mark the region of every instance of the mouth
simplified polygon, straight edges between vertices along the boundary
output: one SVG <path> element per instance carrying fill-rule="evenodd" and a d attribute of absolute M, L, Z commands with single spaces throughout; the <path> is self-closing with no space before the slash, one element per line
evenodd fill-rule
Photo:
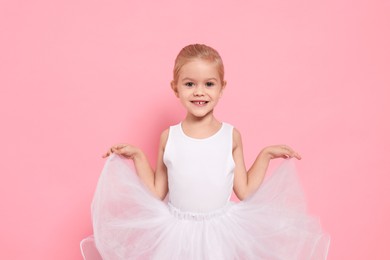
<path fill-rule="evenodd" d="M 201 106 L 205 105 L 210 101 L 191 101 L 191 103 L 195 104 L 193 105 Z"/>

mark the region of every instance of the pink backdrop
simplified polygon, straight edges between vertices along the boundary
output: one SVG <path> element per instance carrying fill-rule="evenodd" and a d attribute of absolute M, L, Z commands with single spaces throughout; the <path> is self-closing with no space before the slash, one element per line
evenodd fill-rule
<path fill-rule="evenodd" d="M 388 241 L 390 210 L 388 190 L 390 178 L 387 162 L 389 154 L 390 40 L 390 1 L 313 1 L 305 0 L 283 1 L 183 1 L 179 0 L 161 1 L 48 1 L 4 1 L 0 2 L 0 96 L 1 130 L 0 169 L 2 180 L 0 185 L 1 213 L 0 259 L 80 259 L 79 241 L 92 232 L 89 209 L 96 183 L 104 162 L 100 157 L 110 145 L 119 142 L 129 142 L 144 148 L 154 165 L 160 131 L 181 119 L 184 113 L 169 87 L 174 57 L 182 47 L 190 43 L 205 43 L 215 47 L 224 58 L 228 86 L 216 112 L 217 117 L 236 126 L 243 136 L 248 167 L 264 145 L 286 143 L 297 149 L 304 157 L 297 165 L 311 213 L 320 217 L 324 228 L 332 235 L 329 259 L 389 259 Z"/>

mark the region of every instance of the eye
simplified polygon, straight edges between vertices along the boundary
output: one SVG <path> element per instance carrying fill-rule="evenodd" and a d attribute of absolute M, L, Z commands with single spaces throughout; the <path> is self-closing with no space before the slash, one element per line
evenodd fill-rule
<path fill-rule="evenodd" d="M 209 87 L 211 87 L 215 85 L 213 82 L 206 82 L 206 86 Z"/>
<path fill-rule="evenodd" d="M 189 82 L 185 83 L 185 86 L 192 87 L 195 85 L 193 82 Z"/>

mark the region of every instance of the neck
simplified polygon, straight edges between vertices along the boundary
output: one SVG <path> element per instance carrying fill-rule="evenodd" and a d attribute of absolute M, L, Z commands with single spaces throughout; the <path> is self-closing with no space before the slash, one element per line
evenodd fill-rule
<path fill-rule="evenodd" d="M 216 119 L 212 113 L 209 114 L 203 117 L 196 117 L 191 114 L 187 114 L 185 119 L 183 121 L 184 124 L 195 126 L 201 126 L 212 125 L 217 123 L 219 124 L 218 120 Z"/>
<path fill-rule="evenodd" d="M 194 138 L 205 138 L 210 136 L 215 133 L 219 130 L 221 126 L 221 122 L 219 122 L 211 113 L 209 116 L 201 117 L 201 118 L 190 115 L 187 114 L 186 118 L 182 121 L 182 128 L 186 135 L 190 136 Z"/>

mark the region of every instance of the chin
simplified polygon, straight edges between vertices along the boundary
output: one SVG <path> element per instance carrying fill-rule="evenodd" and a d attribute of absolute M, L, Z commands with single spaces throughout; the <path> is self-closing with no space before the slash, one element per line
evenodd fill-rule
<path fill-rule="evenodd" d="M 202 118 L 207 116 L 213 113 L 211 112 L 213 111 L 208 111 L 204 113 L 191 113 L 194 117 L 198 118 Z"/>

